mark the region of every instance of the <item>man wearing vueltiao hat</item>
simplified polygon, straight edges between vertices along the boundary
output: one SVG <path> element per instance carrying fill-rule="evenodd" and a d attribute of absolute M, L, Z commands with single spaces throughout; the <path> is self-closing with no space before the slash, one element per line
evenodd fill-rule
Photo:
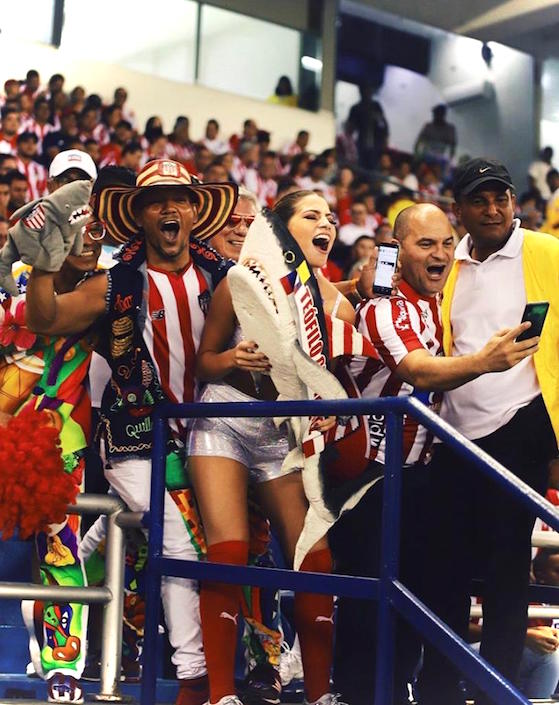
<path fill-rule="evenodd" d="M 193 401 L 194 391 L 194 361 L 212 289 L 228 270 L 224 261 L 202 242 L 223 228 L 235 206 L 238 188 L 232 183 L 199 184 L 180 163 L 163 159 L 149 162 L 138 175 L 136 187 L 108 187 L 99 194 L 98 213 L 114 240 L 124 243 L 117 265 L 68 294 L 54 296 L 53 274 L 33 269 L 28 286 L 28 325 L 34 330 L 50 334 L 68 334 L 91 325 L 99 330 L 100 351 L 111 367 L 112 377 L 104 392 L 101 411 L 107 465 L 105 471 L 107 479 L 133 512 L 149 510 L 153 407 L 160 402 Z M 207 676 L 200 629 L 197 584 L 188 579 L 163 578 L 162 599 L 180 687 L 177 702 L 181 705 L 200 705 L 207 700 Z M 179 559 L 196 559 L 201 551 L 202 537 L 191 527 L 196 525 L 192 497 L 183 470 L 186 427 L 182 419 L 170 420 L 166 478 L 164 554 Z"/>

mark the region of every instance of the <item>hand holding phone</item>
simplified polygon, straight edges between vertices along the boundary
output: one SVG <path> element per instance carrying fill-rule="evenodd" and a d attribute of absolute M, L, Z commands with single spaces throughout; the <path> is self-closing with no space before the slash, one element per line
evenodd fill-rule
<path fill-rule="evenodd" d="M 392 279 L 396 271 L 398 265 L 399 245 L 395 243 L 384 243 L 378 246 L 378 254 L 375 277 L 373 285 L 373 293 L 387 296 L 391 294 L 393 288 Z"/>
<path fill-rule="evenodd" d="M 516 342 L 520 342 L 531 338 L 541 336 L 542 331 L 549 307 L 549 302 L 544 301 L 542 302 L 535 302 L 526 304 L 522 318 L 521 323 L 528 321 L 532 324 L 530 327 L 524 331 L 516 338 Z"/>

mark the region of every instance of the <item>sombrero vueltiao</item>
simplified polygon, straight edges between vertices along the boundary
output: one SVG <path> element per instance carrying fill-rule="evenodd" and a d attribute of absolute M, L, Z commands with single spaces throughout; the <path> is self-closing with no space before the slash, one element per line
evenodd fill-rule
<path fill-rule="evenodd" d="M 233 182 L 199 184 L 182 164 L 169 159 L 159 159 L 147 163 L 138 175 L 135 187 L 115 186 L 103 189 L 99 195 L 98 214 L 114 240 L 119 243 L 124 243 L 139 232 L 140 228 L 136 221 L 133 210 L 134 201 L 144 188 L 183 187 L 195 194 L 197 202 L 197 219 L 192 228 L 191 234 L 202 240 L 206 240 L 223 228 L 227 222 L 236 204 L 238 188 Z"/>

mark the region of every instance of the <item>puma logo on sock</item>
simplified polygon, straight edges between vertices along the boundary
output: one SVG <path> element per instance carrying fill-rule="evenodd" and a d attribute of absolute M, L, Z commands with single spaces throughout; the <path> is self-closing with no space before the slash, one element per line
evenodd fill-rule
<path fill-rule="evenodd" d="M 237 625 L 237 621 L 238 613 L 235 613 L 235 615 L 232 615 L 224 611 L 222 611 L 220 615 L 221 618 L 229 619 L 229 620 L 233 621 L 235 625 Z"/>

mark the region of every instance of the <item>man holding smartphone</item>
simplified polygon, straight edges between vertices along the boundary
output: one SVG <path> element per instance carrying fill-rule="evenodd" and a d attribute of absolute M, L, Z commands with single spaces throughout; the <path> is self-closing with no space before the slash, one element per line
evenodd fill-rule
<path fill-rule="evenodd" d="M 549 461 L 556 456 L 559 431 L 559 368 L 556 360 L 559 343 L 559 242 L 549 235 L 524 230 L 514 217 L 515 195 L 510 175 L 502 163 L 484 159 L 473 159 L 457 168 L 454 180 L 455 212 L 468 231 L 456 249 L 456 259 L 446 285 L 443 306 L 444 350 L 449 359 L 470 354 L 487 338 L 488 332 L 519 323 L 528 302 L 549 302 L 549 309 L 536 353 L 505 372 L 474 379 L 444 395 L 441 417 L 543 495 L 547 488 Z M 467 633 L 471 577 L 485 578 L 483 600 L 484 621 L 480 653 L 508 679 L 515 681 L 526 635 L 531 534 L 535 517 L 496 485 L 443 445 L 438 445 L 431 466 L 430 501 L 432 566 L 426 568 L 428 602 L 435 612 L 462 637 Z M 426 648 L 421 683 L 422 702 L 431 705 L 464 705 L 464 695 L 458 688 L 459 674 L 434 649 Z M 493 702 L 481 693 L 475 703 Z"/>
<path fill-rule="evenodd" d="M 514 339 L 529 326 L 517 323 L 514 328 L 486 337 L 470 354 L 452 358 L 443 356 L 443 336 L 440 312 L 441 293 L 452 267 L 455 247 L 451 226 L 443 211 L 432 204 L 418 204 L 403 210 L 396 219 L 394 233 L 399 245 L 402 278 L 395 296 L 373 298 L 360 307 L 357 324 L 360 332 L 372 341 L 379 353 L 380 360 L 354 360 L 351 371 L 363 397 L 375 398 L 381 396 L 415 396 L 435 411 L 439 410 L 443 391 L 457 387 L 485 373 L 506 370 L 531 355 L 538 347 L 534 338 L 519 344 Z M 376 649 L 376 607 L 373 603 L 341 598 L 338 602 L 335 671 L 335 685 L 343 700 L 351 703 L 372 702 L 375 676 L 373 666 Z M 401 540 L 401 576 L 404 583 L 415 590 L 419 589 L 418 578 L 424 570 L 423 552 L 426 542 L 424 510 L 427 502 L 427 461 L 431 453 L 432 436 L 410 416 L 404 419 L 404 462 Z M 358 505 L 338 522 L 330 534 L 338 572 L 371 577 L 379 576 L 382 503 L 382 481 L 371 488 Z M 397 641 L 395 704 L 408 703 L 407 687 L 420 656 L 419 643 L 412 630 L 401 627 Z M 371 460 L 379 466 L 375 474 L 382 475 L 385 461 L 385 421 L 382 415 L 369 416 Z M 391 261 L 397 262 L 397 246 L 394 242 L 386 252 L 379 251 L 374 290 L 390 292 L 392 270 L 388 266 Z"/>

